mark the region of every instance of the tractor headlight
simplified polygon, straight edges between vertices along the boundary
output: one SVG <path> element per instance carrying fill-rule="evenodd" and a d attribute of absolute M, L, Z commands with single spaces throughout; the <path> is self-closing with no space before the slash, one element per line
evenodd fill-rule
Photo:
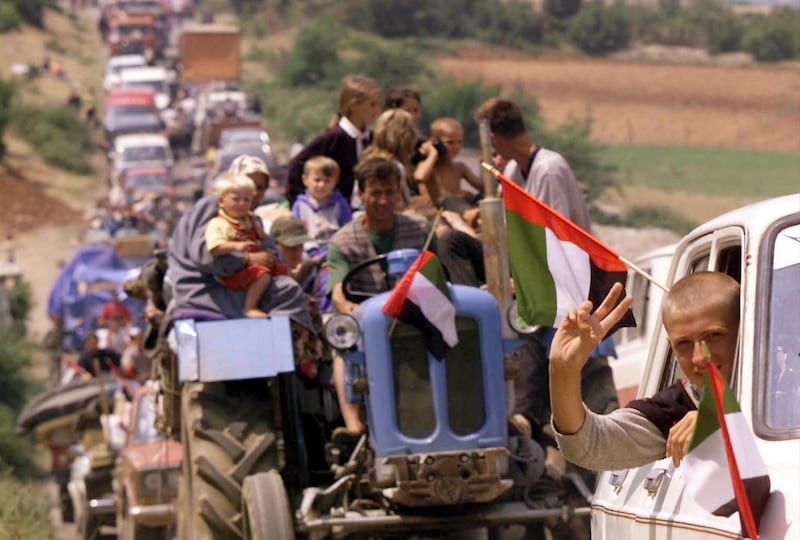
<path fill-rule="evenodd" d="M 526 326 L 518 317 L 517 301 L 513 301 L 509 307 L 507 313 L 507 320 L 509 325 L 517 334 L 524 335 L 530 335 L 537 331 L 540 327 L 538 326 Z"/>
<path fill-rule="evenodd" d="M 346 314 L 334 314 L 325 324 L 323 328 L 323 335 L 327 344 L 338 350 L 345 350 L 354 346 L 360 337 L 360 329 L 358 324 L 354 317 Z"/>

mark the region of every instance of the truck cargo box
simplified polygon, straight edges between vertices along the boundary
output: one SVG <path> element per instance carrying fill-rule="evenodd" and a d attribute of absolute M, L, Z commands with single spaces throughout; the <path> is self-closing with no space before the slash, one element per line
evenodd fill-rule
<path fill-rule="evenodd" d="M 212 25 L 189 25 L 182 29 L 180 41 L 180 55 L 182 66 L 182 77 L 184 81 L 193 82 L 224 81 L 238 81 L 240 76 L 240 36 L 238 28 L 232 26 Z"/>

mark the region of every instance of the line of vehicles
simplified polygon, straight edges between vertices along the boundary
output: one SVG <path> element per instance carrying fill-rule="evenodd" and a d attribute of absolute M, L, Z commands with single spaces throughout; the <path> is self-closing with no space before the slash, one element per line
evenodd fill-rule
<path fill-rule="evenodd" d="M 506 307 L 485 290 L 450 285 L 460 342 L 442 362 L 427 353 L 419 329 L 400 323 L 395 326 L 381 310 L 387 294 L 367 297 L 348 287 L 361 266 L 344 278 L 348 298 L 362 304 L 353 316 L 331 315 L 323 329 L 327 344 L 345 358 L 347 399 L 364 404 L 369 433 L 354 441 L 335 437 L 336 399 L 324 376 L 313 384 L 296 376 L 290 322 L 286 317 L 221 320 L 218 314 L 178 310 L 157 346 L 155 383 L 138 389 L 117 377 L 86 381 L 46 395 L 32 403 L 20 423 L 51 445 L 55 472 L 62 478 L 63 517 L 77 519 L 84 538 L 97 537 L 104 525 L 115 525 L 120 538 L 243 538 L 273 540 L 338 538 L 464 537 L 486 528 L 491 538 L 504 538 L 512 525 L 525 525 L 531 538 L 558 537 L 571 517 L 591 514 L 592 538 L 740 538 L 737 518 L 716 518 L 693 505 L 684 491 L 680 473 L 663 461 L 633 471 L 616 471 L 600 475 L 595 494 L 576 475 L 558 475 L 547 465 L 547 443 L 509 432 L 505 395 L 515 371 L 512 352 L 521 341 L 503 331 Z M 774 492 L 761 525 L 765 538 L 800 538 L 800 399 L 798 370 L 800 323 L 795 311 L 800 303 L 800 193 L 746 207 L 700 226 L 677 244 L 642 256 L 636 261 L 666 286 L 688 272 L 711 269 L 727 272 L 742 283 L 742 325 L 734 388 L 754 429 L 772 477 Z M 209 178 L 240 153 L 260 155 L 272 170 L 278 170 L 264 125 L 244 93 L 232 87 L 239 77 L 238 32 L 228 27 L 183 24 L 176 35 L 183 70 L 174 80 L 186 94 L 170 89 L 171 104 L 159 109 L 153 85 L 132 85 L 127 70 L 145 70 L 132 59 L 112 56 L 107 70 L 106 133 L 111 148 L 110 181 L 115 185 L 135 178 L 145 186 L 139 193 L 154 193 L 175 168 L 175 137 L 169 137 L 170 108 L 190 125 L 185 151 L 210 163 Z M 633 273 L 627 289 L 638 298 L 634 309 L 641 327 L 622 331 L 617 342 L 620 359 L 611 363 L 621 403 L 654 392 L 677 378 L 658 312 L 660 289 Z M 393 252 L 371 263 L 388 265 L 391 275 L 400 276 L 415 253 Z M 108 275 L 104 285 L 76 287 L 74 291 L 107 292 Z"/>

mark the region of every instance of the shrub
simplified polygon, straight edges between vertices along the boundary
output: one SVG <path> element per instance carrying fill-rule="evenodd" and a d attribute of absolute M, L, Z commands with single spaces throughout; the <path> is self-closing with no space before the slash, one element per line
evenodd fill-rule
<path fill-rule="evenodd" d="M 478 128 L 473 118 L 474 112 L 479 105 L 488 98 L 499 95 L 501 89 L 497 86 L 486 86 L 479 82 L 472 82 L 460 83 L 451 77 L 441 76 L 435 76 L 425 80 L 417 87 L 421 95 L 423 103 L 420 121 L 420 126 L 425 132 L 435 118 L 446 116 L 455 118 L 461 122 L 464 130 L 464 145 L 474 147 L 479 146 L 479 139 Z"/>
<path fill-rule="evenodd" d="M 44 28 L 43 21 L 44 8 L 57 8 L 57 2 L 54 0 L 11 0 L 11 3 L 15 4 L 19 13 L 26 22 L 27 23 L 40 28 Z"/>
<path fill-rule="evenodd" d="M 424 0 L 358 0 L 349 4 L 345 14 L 345 20 L 350 26 L 366 31 L 373 32 L 383 37 L 394 38 L 418 36 L 459 37 L 466 35 L 473 2 L 428 2 Z"/>
<path fill-rule="evenodd" d="M 94 171 L 89 158 L 95 148 L 89 127 L 76 113 L 73 109 L 65 105 L 59 107 L 25 108 L 13 112 L 13 119 L 16 128 L 32 145 L 47 163 L 80 174 L 90 174 Z"/>
<path fill-rule="evenodd" d="M 697 0 L 687 6 L 679 15 L 679 20 L 683 21 L 690 33 L 697 37 L 711 54 L 739 50 L 744 27 L 738 17 L 733 13 L 728 4 L 719 0 Z"/>
<path fill-rule="evenodd" d="M 0 33 L 5 33 L 17 28 L 22 24 L 22 18 L 14 5 L 10 3 L 0 3 Z"/>
<path fill-rule="evenodd" d="M 0 328 L 0 403 L 8 406 L 12 411 L 17 412 L 24 406 L 27 396 L 29 385 L 24 376 L 24 370 L 31 362 L 31 345 L 21 336 L 16 333 L 12 328 Z"/>
<path fill-rule="evenodd" d="M 19 335 L 25 335 L 26 323 L 29 314 L 32 308 L 33 302 L 31 284 L 26 281 L 20 280 L 8 289 L 8 296 L 10 308 L 10 314 Z"/>
<path fill-rule="evenodd" d="M 12 82 L 4 80 L 0 77 L 0 160 L 3 159 L 5 152 L 5 145 L 3 142 L 3 136 L 11 118 L 11 110 L 13 98 L 15 94 L 16 89 Z"/>
<path fill-rule="evenodd" d="M 613 175 L 616 169 L 614 166 L 601 164 L 600 156 L 603 146 L 589 139 L 592 121 L 591 116 L 579 119 L 572 119 L 551 131 L 541 130 L 535 135 L 537 143 L 555 150 L 564 155 L 574 172 L 576 176 L 585 187 L 587 200 L 591 202 L 598 198 L 606 189 L 615 185 Z"/>
<path fill-rule="evenodd" d="M 279 79 L 285 86 L 296 87 L 321 84 L 326 81 L 330 82 L 334 78 L 331 73 L 337 71 L 340 61 L 337 51 L 340 40 L 339 34 L 334 26 L 327 22 L 321 21 L 301 29 L 298 33 L 287 62 L 280 70 Z"/>
<path fill-rule="evenodd" d="M 43 496 L 35 490 L 33 484 L 20 482 L 12 477 L 10 473 L 1 473 L 0 478 L 0 497 L 4 501 L 0 508 L 0 537 L 11 539 L 44 540 L 55 538 L 55 534 L 49 515 L 49 498 Z"/>
<path fill-rule="evenodd" d="M 490 43 L 521 48 L 528 48 L 532 45 L 540 45 L 543 40 L 543 25 L 542 18 L 528 3 L 512 1 L 507 3 L 483 2 L 476 6 L 473 22 L 474 34 L 477 38 Z"/>
<path fill-rule="evenodd" d="M 800 18 L 789 10 L 782 10 L 773 14 L 756 19 L 745 32 L 743 39 L 743 48 L 752 55 L 756 60 L 770 62 L 791 58 L 796 55 L 800 44 L 800 34 L 798 30 Z"/>
<path fill-rule="evenodd" d="M 580 0 L 544 0 L 544 8 L 545 12 L 554 17 L 561 18 L 566 18 L 574 16 L 580 9 L 582 1 Z"/>
<path fill-rule="evenodd" d="M 616 4 L 607 8 L 602 2 L 594 1 L 584 6 L 570 21 L 568 29 L 568 38 L 583 51 L 595 55 L 601 55 L 627 47 L 631 36 L 632 27 L 626 8 L 623 4 Z"/>

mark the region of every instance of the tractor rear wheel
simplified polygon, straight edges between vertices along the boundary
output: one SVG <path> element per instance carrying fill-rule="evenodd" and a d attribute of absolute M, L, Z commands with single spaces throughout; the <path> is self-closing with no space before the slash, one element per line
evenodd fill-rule
<path fill-rule="evenodd" d="M 180 540 L 202 540 L 214 538 L 242 538 L 242 489 L 245 479 L 251 475 L 276 469 L 278 465 L 277 441 L 275 435 L 268 387 L 264 380 L 215 383 L 185 383 L 181 392 L 181 428 L 183 451 L 183 463 L 179 497 L 180 503 L 179 536 Z"/>

